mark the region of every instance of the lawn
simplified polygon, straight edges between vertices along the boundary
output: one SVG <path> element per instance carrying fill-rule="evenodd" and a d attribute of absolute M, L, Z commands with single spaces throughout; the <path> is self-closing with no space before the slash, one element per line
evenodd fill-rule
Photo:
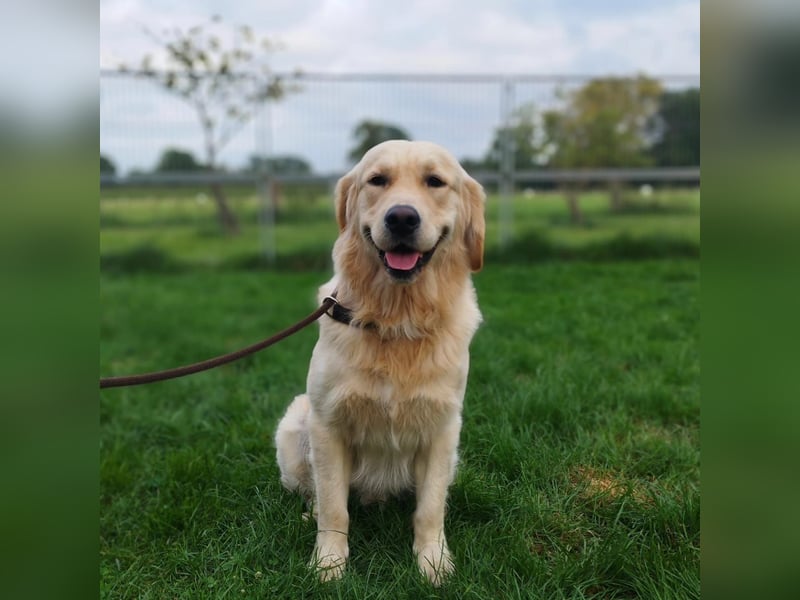
<path fill-rule="evenodd" d="M 485 320 L 473 342 L 457 478 L 450 491 L 446 528 L 458 571 L 440 591 L 426 586 L 411 555 L 413 498 L 399 498 L 382 508 L 351 504 L 350 563 L 343 581 L 321 585 L 306 567 L 314 542 L 314 523 L 302 520 L 302 501 L 280 487 L 272 437 L 279 418 L 294 394 L 303 391 L 315 326 L 245 361 L 184 379 L 101 392 L 100 588 L 102 598 L 629 598 L 699 598 L 699 262 L 668 245 L 661 259 L 614 260 L 615 241 L 625 230 L 631 239 L 700 241 L 693 197 L 677 194 L 675 202 L 610 216 L 603 198 L 586 198 L 587 227 L 578 230 L 563 223 L 563 203 L 552 197 L 534 205 L 520 198 L 515 207 L 519 241 L 534 232 L 554 248 L 601 248 L 593 237 L 603 232 L 610 252 L 528 261 L 518 245 L 504 255 L 489 241 L 494 258 L 474 279 Z M 149 200 L 116 198 L 102 205 L 101 257 L 121 256 L 127 237 L 147 239 L 163 262 L 106 262 L 101 273 L 100 371 L 104 376 L 164 368 L 202 359 L 262 339 L 311 311 L 316 287 L 328 277 L 325 265 L 298 269 L 253 268 L 246 258 L 258 233 L 251 231 L 231 243 L 213 232 L 213 214 L 199 215 L 176 202 L 183 219 L 165 213 L 154 226 Z M 309 222 L 319 228 L 318 239 L 308 237 L 304 220 L 283 214 L 288 255 L 318 256 L 336 230 L 324 205 Z"/>
<path fill-rule="evenodd" d="M 100 211 L 100 242 L 102 265 L 105 270 L 136 271 L 141 265 L 146 270 L 174 271 L 184 268 L 250 268 L 254 266 L 270 266 L 264 257 L 264 250 L 270 238 L 274 238 L 279 268 L 290 270 L 329 267 L 330 248 L 337 233 L 331 197 L 323 188 L 315 194 L 303 189 L 287 191 L 278 211 L 275 228 L 262 226 L 261 202 L 252 189 L 234 188 L 230 191 L 231 203 L 241 222 L 242 234 L 234 239 L 219 235 L 213 203 L 203 189 L 185 189 L 170 193 L 157 190 L 103 190 Z M 569 224 L 563 195 L 552 192 L 541 192 L 532 197 L 520 194 L 512 198 L 507 244 L 501 247 L 500 198 L 491 194 L 487 201 L 487 252 L 492 259 L 504 261 L 539 259 L 554 256 L 590 258 L 610 252 L 610 258 L 659 257 L 666 255 L 697 256 L 699 252 L 700 228 L 700 195 L 696 189 L 667 189 L 645 198 L 632 190 L 627 193 L 624 210 L 614 213 L 609 211 L 607 193 L 592 191 L 582 195 L 581 204 L 585 219 L 582 227 Z"/>

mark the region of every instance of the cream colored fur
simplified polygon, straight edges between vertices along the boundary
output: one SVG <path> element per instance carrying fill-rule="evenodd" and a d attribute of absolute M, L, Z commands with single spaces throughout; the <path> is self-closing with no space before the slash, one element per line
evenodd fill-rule
<path fill-rule="evenodd" d="M 421 571 L 436 586 L 454 569 L 444 532 L 444 519 L 447 491 L 455 472 L 462 408 L 469 363 L 468 345 L 481 320 L 470 273 L 482 267 L 484 230 L 484 191 L 445 150 L 431 143 L 394 141 L 375 146 L 336 186 L 336 210 L 340 233 L 333 250 L 335 276 L 319 290 L 319 300 L 336 290 L 339 303 L 353 311 L 354 323 L 348 326 L 323 316 L 309 368 L 306 393 L 294 398 L 276 432 L 277 458 L 284 486 L 305 496 L 312 505 L 319 526 L 312 561 L 324 581 L 342 575 L 349 552 L 347 499 L 352 488 L 365 502 L 374 501 L 411 489 L 416 493 L 413 548 Z M 391 277 L 377 250 L 390 250 L 391 240 L 383 222 L 387 211 L 398 204 L 415 207 L 421 217 L 417 242 L 421 253 L 436 247 L 431 259 L 410 282 L 400 282 Z M 385 186 L 369 183 L 376 174 L 385 178 Z"/>

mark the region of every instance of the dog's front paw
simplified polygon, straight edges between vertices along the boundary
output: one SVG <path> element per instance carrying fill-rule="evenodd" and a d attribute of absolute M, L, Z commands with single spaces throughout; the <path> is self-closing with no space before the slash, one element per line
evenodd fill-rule
<path fill-rule="evenodd" d="M 419 569 L 432 585 L 437 587 L 441 585 L 444 581 L 454 570 L 454 564 L 449 550 L 445 541 L 435 542 L 429 543 L 419 548 L 415 548 Z"/>
<path fill-rule="evenodd" d="M 324 582 L 339 579 L 341 578 L 344 572 L 349 551 L 347 543 L 335 542 L 337 543 L 321 543 L 318 541 L 313 553 L 310 566 L 316 570 L 320 581 Z"/>

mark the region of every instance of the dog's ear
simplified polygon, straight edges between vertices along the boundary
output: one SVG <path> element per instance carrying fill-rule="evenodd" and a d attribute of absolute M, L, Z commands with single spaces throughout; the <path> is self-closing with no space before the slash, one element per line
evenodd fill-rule
<path fill-rule="evenodd" d="M 355 169 L 340 178 L 336 185 L 335 192 L 335 210 L 338 225 L 341 233 L 344 230 L 352 215 L 352 204 L 355 200 L 355 184 L 356 178 Z"/>
<path fill-rule="evenodd" d="M 465 231 L 465 244 L 468 252 L 471 268 L 473 272 L 479 271 L 483 265 L 485 226 L 484 208 L 486 196 L 482 186 L 464 171 L 464 178 L 462 188 L 462 196 L 466 204 L 467 221 Z"/>

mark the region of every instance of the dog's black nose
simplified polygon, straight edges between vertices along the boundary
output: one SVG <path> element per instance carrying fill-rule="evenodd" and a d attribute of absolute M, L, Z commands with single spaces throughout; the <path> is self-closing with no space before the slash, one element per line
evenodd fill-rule
<path fill-rule="evenodd" d="M 394 236 L 408 236 L 414 233 L 418 229 L 421 220 L 418 211 L 409 205 L 396 205 L 387 211 L 384 221 L 387 228 Z"/>

